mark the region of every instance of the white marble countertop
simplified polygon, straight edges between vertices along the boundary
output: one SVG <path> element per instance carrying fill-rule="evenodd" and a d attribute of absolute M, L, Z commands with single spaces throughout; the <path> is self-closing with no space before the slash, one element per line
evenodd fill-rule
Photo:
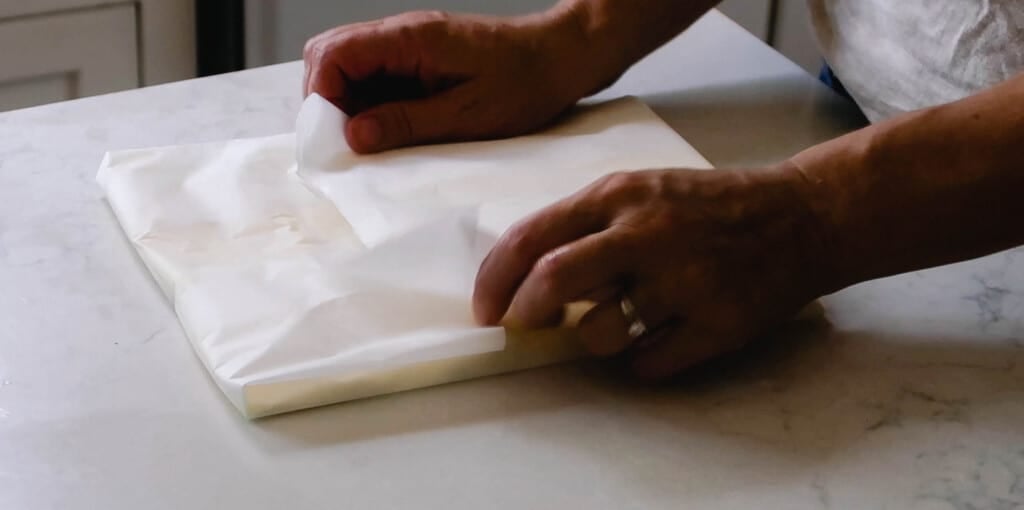
<path fill-rule="evenodd" d="M 656 390 L 628 385 L 585 363 L 483 379 L 248 422 L 225 401 L 194 356 L 169 306 L 133 255 L 93 180 L 105 150 L 215 140 L 290 131 L 299 101 L 300 64 L 291 64 L 0 114 L 0 509 L 24 509 L 531 508 L 1010 509 L 1024 505 L 1024 253 L 1016 250 L 972 262 L 865 284 L 825 298 L 826 317 L 670 388 Z M 608 95 L 639 94 L 718 167 L 771 162 L 856 125 L 850 107 L 796 67 L 715 13 L 629 73 Z"/>

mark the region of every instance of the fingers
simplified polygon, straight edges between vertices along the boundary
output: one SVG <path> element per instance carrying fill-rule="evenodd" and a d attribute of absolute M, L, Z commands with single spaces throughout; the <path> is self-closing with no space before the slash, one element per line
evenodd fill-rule
<path fill-rule="evenodd" d="M 610 284 L 621 283 L 628 265 L 629 254 L 623 248 L 622 243 L 617 243 L 614 235 L 606 230 L 560 246 L 542 255 L 535 263 L 515 293 L 506 317 L 507 323 L 523 329 L 533 329 L 557 325 L 566 304 L 584 299 Z"/>
<path fill-rule="evenodd" d="M 689 322 L 681 325 L 669 335 L 638 351 L 632 361 L 632 370 L 639 377 L 652 380 L 663 379 L 677 374 L 686 369 L 710 360 L 721 355 L 737 350 L 741 345 L 738 339 L 728 334 L 703 327 L 697 322 Z"/>
<path fill-rule="evenodd" d="M 354 117 L 346 127 L 346 139 L 356 152 L 367 153 L 418 144 L 455 139 L 475 139 L 491 128 L 478 110 L 483 103 L 476 99 L 481 94 L 470 84 L 462 84 L 467 79 L 462 65 L 468 48 L 458 46 L 460 40 L 449 33 L 450 21 L 444 13 L 415 12 L 375 21 L 339 27 L 326 32 L 310 40 L 305 47 L 306 74 L 304 81 L 304 94 L 318 93 Z"/>
<path fill-rule="evenodd" d="M 316 93 L 336 103 L 343 104 L 349 102 L 347 82 L 365 79 L 377 73 L 391 72 L 414 77 L 419 57 L 419 52 L 401 52 L 392 34 L 380 29 L 380 25 L 370 25 L 356 28 L 313 42 L 307 60 L 309 68 L 305 91 L 306 95 Z"/>
<path fill-rule="evenodd" d="M 655 338 L 674 331 L 678 322 L 675 312 L 670 304 L 660 299 L 653 292 L 653 287 L 644 284 L 634 285 L 626 295 L 635 309 L 631 318 L 622 309 L 622 294 L 601 302 L 583 316 L 578 325 L 579 337 L 588 351 L 597 356 L 608 356 L 620 353 L 635 344 L 646 344 L 654 342 Z M 641 321 L 647 331 L 638 338 L 630 337 L 629 330 L 635 320 Z"/>
<path fill-rule="evenodd" d="M 353 150 L 360 153 L 372 153 L 395 148 L 459 138 L 465 139 L 474 138 L 472 116 L 473 99 L 475 92 L 470 85 L 448 90 L 424 99 L 386 103 L 370 109 L 353 117 L 346 126 L 346 137 Z"/>
<path fill-rule="evenodd" d="M 344 76 L 340 69 L 324 69 L 325 66 L 331 66 L 335 65 L 329 52 L 332 41 L 339 40 L 338 45 L 343 45 L 347 41 L 346 34 L 355 34 L 363 30 L 382 24 L 385 20 L 376 20 L 337 27 L 326 31 L 308 40 L 303 49 L 304 68 L 303 91 L 303 98 L 316 91 L 326 98 L 342 97 L 345 93 L 344 84 Z M 317 85 L 315 91 L 312 78 L 315 73 L 317 77 Z"/>
<path fill-rule="evenodd" d="M 447 16 L 442 13 L 409 13 L 385 19 L 340 27 L 321 34 L 308 42 L 304 54 L 308 69 L 304 90 L 305 94 L 317 93 L 326 98 L 341 103 L 345 102 L 346 80 L 357 81 L 366 79 L 377 74 L 429 78 L 436 72 L 457 73 L 457 63 L 464 52 L 454 51 L 443 47 L 449 39 L 446 28 Z"/>
<path fill-rule="evenodd" d="M 545 208 L 510 228 L 499 240 L 482 264 L 477 276 L 474 292 L 474 312 L 479 322 L 486 325 L 497 324 L 505 314 L 519 287 L 541 257 L 559 247 L 599 231 L 607 224 L 607 219 L 601 209 L 580 207 L 578 195 L 574 195 Z M 554 255 L 554 260 L 568 256 L 575 258 L 571 251 Z M 585 252 L 588 260 L 594 246 L 587 243 Z M 538 316 L 546 315 L 541 311 L 527 313 Z M 566 267 L 573 264 L 558 262 L 559 267 Z M 550 305 L 544 305 L 541 310 L 550 310 Z M 567 272 L 580 272 L 567 267 Z M 598 285 L 608 283 L 602 280 Z"/>
<path fill-rule="evenodd" d="M 636 230 L 625 223 L 608 228 L 609 223 L 619 212 L 608 189 L 624 181 L 632 182 L 637 174 L 621 173 L 603 178 L 567 198 L 552 205 L 510 228 L 499 240 L 479 270 L 474 296 L 474 309 L 477 319 L 484 324 L 495 324 L 502 319 L 515 297 L 516 305 L 510 316 L 514 323 L 525 327 L 546 325 L 564 304 L 591 294 L 600 287 L 619 287 L 628 260 L 633 254 L 628 232 Z M 596 232 L 602 232 L 587 242 L 564 248 L 559 248 Z M 538 263 L 548 253 L 549 260 Z"/>

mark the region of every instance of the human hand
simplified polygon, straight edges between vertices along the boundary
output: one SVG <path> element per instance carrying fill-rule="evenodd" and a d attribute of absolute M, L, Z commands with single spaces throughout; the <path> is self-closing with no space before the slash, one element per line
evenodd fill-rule
<path fill-rule="evenodd" d="M 346 139 L 355 151 L 365 153 L 429 142 L 484 139 L 511 136 L 534 130 L 546 124 L 600 84 L 602 73 L 581 59 L 587 48 L 569 10 L 556 9 L 544 14 L 512 18 L 444 14 L 439 12 L 413 12 L 375 21 L 337 27 L 312 38 L 305 46 L 304 94 L 318 93 L 336 104 L 352 117 L 346 128 Z"/>
<path fill-rule="evenodd" d="M 581 301 L 598 302 L 578 323 L 579 335 L 588 350 L 597 356 L 630 352 L 633 370 L 642 377 L 661 378 L 740 347 L 765 330 L 797 314 L 802 307 L 828 290 L 830 279 L 822 227 L 801 196 L 802 177 L 792 166 L 750 171 L 658 170 L 613 174 L 509 228 L 480 267 L 474 295 L 474 310 L 479 322 L 531 329 L 558 324 L 566 304 Z M 636 311 L 621 310 L 624 296 Z M 629 329 L 638 318 L 647 328 Z"/>

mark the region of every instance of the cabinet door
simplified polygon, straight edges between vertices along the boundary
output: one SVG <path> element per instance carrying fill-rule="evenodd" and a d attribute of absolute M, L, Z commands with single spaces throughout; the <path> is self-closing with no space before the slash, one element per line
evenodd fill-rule
<path fill-rule="evenodd" d="M 19 16 L 36 15 L 61 10 L 91 8 L 106 4 L 118 3 L 118 0 L 0 0 L 0 18 L 7 18 Z"/>
<path fill-rule="evenodd" d="M 0 111 L 132 88 L 139 85 L 136 20 L 134 3 L 1 21 L 0 22 L 0 73 Z"/>

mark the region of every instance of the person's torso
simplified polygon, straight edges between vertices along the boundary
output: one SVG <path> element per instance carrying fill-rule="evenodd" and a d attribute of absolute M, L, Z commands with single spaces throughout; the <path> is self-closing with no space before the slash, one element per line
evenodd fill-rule
<path fill-rule="evenodd" d="M 875 121 L 903 112 L 954 101 L 1003 81 L 1024 70 L 1024 0 L 809 0 L 811 14 L 826 60 L 869 119 Z"/>

